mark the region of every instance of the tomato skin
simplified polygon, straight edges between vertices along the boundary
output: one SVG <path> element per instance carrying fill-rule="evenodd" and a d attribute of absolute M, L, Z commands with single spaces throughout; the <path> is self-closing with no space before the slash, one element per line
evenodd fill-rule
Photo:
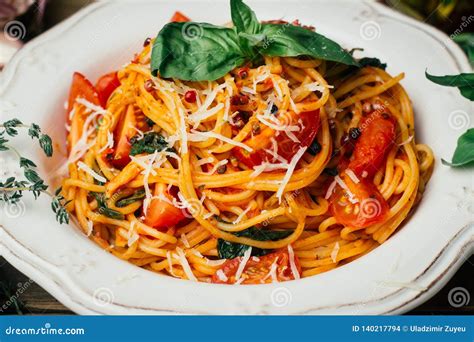
<path fill-rule="evenodd" d="M 68 103 L 67 115 L 68 123 L 70 122 L 69 118 L 69 114 L 73 108 L 77 98 L 83 98 L 88 101 L 96 105 L 100 105 L 99 96 L 97 91 L 90 81 L 82 74 L 76 71 L 73 75 L 72 81 L 69 94 Z"/>
<path fill-rule="evenodd" d="M 67 148 L 69 152 L 73 146 L 75 146 L 82 135 L 83 126 L 85 122 L 85 118 L 83 113 L 77 112 L 70 119 L 70 114 L 74 107 L 77 98 L 82 98 L 96 105 L 100 104 L 98 93 L 90 81 L 85 76 L 78 72 L 74 72 L 72 80 L 68 100 L 68 106 L 66 116 L 66 121 L 70 126 L 70 130 L 67 137 Z"/>
<path fill-rule="evenodd" d="M 300 147 L 307 147 L 313 142 L 320 128 L 320 119 L 319 110 L 302 112 L 300 114 L 292 113 L 288 119 L 290 125 L 297 125 L 300 119 L 303 127 L 300 131 L 293 132 L 300 142 L 295 142 L 283 131 L 277 132 L 270 127 L 266 127 L 258 134 L 242 142 L 252 148 L 254 152 L 249 152 L 239 147 L 234 147 L 233 152 L 234 156 L 248 167 L 252 168 L 261 164 L 266 161 L 273 163 L 279 163 L 271 154 L 265 151 L 265 149 L 271 149 L 271 138 L 275 138 L 278 145 L 278 155 L 290 163 L 293 156 L 296 154 Z"/>
<path fill-rule="evenodd" d="M 180 209 L 165 201 L 160 199 L 155 198 L 151 200 L 151 201 L 147 209 L 144 222 L 147 225 L 155 228 L 159 230 L 165 230 L 170 227 L 174 226 L 182 221 L 187 218 L 185 217 L 184 209 Z M 168 190 L 166 184 L 160 183 L 155 183 L 154 196 L 158 196 L 162 195 L 167 197 L 171 202 L 173 199 L 173 197 Z"/>
<path fill-rule="evenodd" d="M 342 172 L 341 179 L 347 186 L 357 202 L 353 204 L 349 199 L 349 194 L 343 188 L 338 185 L 330 198 L 330 210 L 338 223 L 347 226 L 360 228 L 364 228 L 380 222 L 384 220 L 389 210 L 389 206 L 381 194 L 373 183 L 366 179 L 359 178 L 359 183 L 353 182 L 351 178 Z"/>
<path fill-rule="evenodd" d="M 394 143 L 396 136 L 396 123 L 394 118 L 390 115 L 386 113 L 380 113 L 380 111 L 374 111 L 361 120 L 359 127 L 361 134 L 356 142 L 352 156 L 348 168 L 352 170 L 357 175 L 361 177 L 365 170 L 370 179 L 380 168 L 384 164 L 386 157 Z"/>
<path fill-rule="evenodd" d="M 188 22 L 192 20 L 186 16 L 179 11 L 176 11 L 170 20 L 170 22 Z"/>
<path fill-rule="evenodd" d="M 272 277 L 268 275 L 272 265 L 278 257 L 276 264 L 277 265 L 276 274 L 278 281 L 286 281 L 295 279 L 291 269 L 289 255 L 287 249 L 281 249 L 279 250 L 264 256 L 256 257 L 251 257 L 247 262 L 241 277 L 245 279 L 240 284 L 253 284 L 272 283 Z M 220 269 L 228 279 L 225 281 L 221 280 L 217 274 L 217 271 L 212 278 L 212 283 L 229 284 L 235 284 L 236 282 L 235 275 L 240 264 L 241 257 L 227 260 Z M 295 264 L 299 274 L 301 275 L 301 267 L 297 256 L 294 256 Z"/>
<path fill-rule="evenodd" d="M 111 160 L 112 165 L 118 168 L 122 168 L 126 166 L 130 161 L 130 155 L 131 145 L 130 140 L 136 133 L 137 120 L 133 107 L 129 106 L 119 121 L 119 125 L 116 129 L 114 136 L 115 145 L 113 158 Z"/>
<path fill-rule="evenodd" d="M 101 105 L 101 106 L 105 108 L 108 100 L 110 96 L 115 89 L 120 86 L 120 82 L 117 75 L 117 72 L 111 72 L 100 77 L 96 84 L 96 87 Z"/>

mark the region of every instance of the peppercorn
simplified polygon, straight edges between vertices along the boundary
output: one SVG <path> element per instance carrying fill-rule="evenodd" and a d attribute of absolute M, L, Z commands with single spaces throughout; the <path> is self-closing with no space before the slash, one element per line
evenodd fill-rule
<path fill-rule="evenodd" d="M 148 37 L 148 39 L 147 37 L 143 44 L 144 47 L 148 46 L 150 44 L 151 40 L 152 39 Z"/>
<path fill-rule="evenodd" d="M 226 172 L 227 168 L 227 166 L 226 165 L 222 165 L 218 167 L 216 171 L 217 171 L 218 174 L 224 174 Z"/>

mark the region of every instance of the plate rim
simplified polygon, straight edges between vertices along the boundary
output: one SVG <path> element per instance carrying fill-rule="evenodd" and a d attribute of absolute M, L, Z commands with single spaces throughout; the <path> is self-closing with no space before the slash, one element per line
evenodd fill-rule
<path fill-rule="evenodd" d="M 37 265 L 48 262 L 31 252 L 28 247 L 23 245 L 12 236 L 0 225 L 0 254 L 10 263 L 33 279 L 61 302 L 75 312 L 81 314 L 100 314 L 104 312 L 86 302 L 74 300 L 77 295 L 74 290 L 68 291 L 66 283 L 70 282 L 69 275 L 65 272 L 61 274 L 60 268 L 55 265 L 43 265 L 44 269 Z M 472 221 L 465 226 L 460 228 L 458 232 L 436 257 L 428 267 L 420 272 L 418 277 L 430 275 L 434 279 L 426 289 L 420 292 L 408 301 L 387 307 L 381 314 L 396 314 L 405 312 L 418 305 L 432 296 L 445 284 L 460 266 L 463 259 L 474 252 L 474 225 Z M 68 30 L 73 27 L 89 14 L 95 10 L 114 4 L 111 0 L 90 4 L 60 24 L 31 41 L 17 54 L 5 69 L 0 78 L 0 95 L 7 89 L 8 85 L 14 78 L 17 67 L 21 60 L 27 55 L 28 51 L 52 40 L 59 34 Z M 471 70 L 467 57 L 463 54 L 462 50 L 443 33 L 437 29 L 408 17 L 380 4 L 369 1 L 362 1 L 378 15 L 382 15 L 411 26 L 427 34 L 445 46 L 460 71 L 467 71 Z M 147 313 L 158 314 L 169 314 L 170 312 L 157 309 L 147 309 Z M 453 255 L 450 259 L 447 267 L 441 268 L 438 264 L 446 259 L 449 254 Z M 404 289 L 399 289 L 382 298 L 378 298 L 376 301 L 384 300 L 388 297 L 395 296 Z M 310 314 L 324 308 L 319 307 L 300 312 L 297 314 Z M 49 273 L 57 273 L 54 279 L 47 275 L 46 268 L 50 268 Z M 349 306 L 355 303 L 350 303 L 339 306 Z M 112 302 L 111 306 L 118 305 Z"/>

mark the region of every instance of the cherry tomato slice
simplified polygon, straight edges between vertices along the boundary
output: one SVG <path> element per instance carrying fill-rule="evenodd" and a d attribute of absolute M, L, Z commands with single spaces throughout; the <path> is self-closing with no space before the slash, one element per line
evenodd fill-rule
<path fill-rule="evenodd" d="M 170 20 L 170 22 L 188 22 L 192 20 L 180 12 L 178 11 L 176 11 L 173 16 Z"/>
<path fill-rule="evenodd" d="M 320 121 L 319 110 L 302 112 L 300 114 L 292 113 L 287 117 L 285 121 L 289 121 L 289 126 L 297 125 L 302 128 L 298 131 L 291 132 L 300 142 L 293 141 L 284 131 L 278 131 L 266 126 L 261 131 L 261 132 L 243 142 L 254 150 L 249 152 L 239 147 L 233 148 L 233 154 L 243 163 L 250 168 L 257 166 L 264 162 L 278 163 L 272 154 L 266 151 L 272 149 L 272 137 L 276 140 L 278 147 L 277 154 L 289 163 L 300 147 L 307 147 L 313 142 L 320 128 Z"/>
<path fill-rule="evenodd" d="M 73 77 L 70 89 L 68 101 L 68 107 L 67 112 L 68 122 L 70 122 L 69 118 L 69 114 L 72 110 L 74 106 L 75 102 L 77 98 L 83 98 L 88 101 L 96 105 L 100 104 L 98 92 L 89 80 L 85 76 L 78 72 L 73 73 Z"/>
<path fill-rule="evenodd" d="M 82 73 L 74 72 L 68 99 L 67 118 L 67 123 L 71 126 L 67 138 L 68 153 L 74 145 L 75 146 L 82 135 L 83 126 L 85 122 L 85 117 L 84 113 L 78 112 L 71 116 L 70 114 L 74 107 L 77 98 L 82 98 L 96 105 L 100 103 L 97 91 L 91 83 Z"/>
<path fill-rule="evenodd" d="M 115 71 L 102 76 L 96 83 L 96 87 L 101 105 L 105 108 L 108 100 L 110 96 L 115 89 L 120 86 L 120 82 Z"/>
<path fill-rule="evenodd" d="M 365 170 L 367 173 L 367 177 L 371 178 L 380 168 L 384 164 L 386 157 L 394 143 L 396 135 L 396 124 L 395 120 L 390 114 L 377 111 L 373 111 L 361 120 L 359 127 L 361 134 L 356 142 L 352 156 L 348 168 L 352 170 L 357 176 L 362 176 Z"/>
<path fill-rule="evenodd" d="M 287 249 L 282 249 L 267 255 L 258 257 L 252 257 L 248 260 L 241 276 L 243 280 L 240 284 L 255 284 L 270 283 L 276 278 L 278 282 L 296 279 L 291 268 L 289 255 Z M 236 284 L 236 273 L 239 267 L 242 257 L 238 257 L 226 261 L 220 269 L 225 276 L 220 278 L 218 273 L 214 274 L 212 278 L 212 283 L 231 284 Z M 296 256 L 294 258 L 298 274 L 301 274 L 301 267 Z M 272 273 L 272 264 L 275 269 Z"/>
<path fill-rule="evenodd" d="M 137 120 L 133 106 L 129 106 L 126 111 L 122 116 L 116 129 L 114 136 L 115 145 L 114 150 L 114 154 L 111 162 L 114 166 L 118 168 L 122 168 L 130 162 L 130 152 L 131 148 L 130 139 L 137 133 L 135 129 L 137 126 Z"/>
<path fill-rule="evenodd" d="M 168 228 L 174 226 L 182 221 L 186 218 L 185 214 L 184 209 L 180 209 L 176 207 L 164 200 L 156 198 L 153 198 L 150 203 L 146 213 L 144 223 L 149 226 L 159 229 L 159 230 Z M 166 184 L 160 183 L 156 183 L 154 191 L 154 196 L 164 196 L 171 201 L 173 200 L 173 196 L 168 190 Z"/>
<path fill-rule="evenodd" d="M 366 179 L 359 178 L 359 183 L 355 183 L 345 172 L 341 174 L 341 179 L 345 184 L 349 191 L 345 190 L 339 184 L 331 196 L 330 201 L 330 209 L 339 224 L 352 227 L 364 228 L 383 221 L 389 210 L 388 204 L 378 190 L 374 184 Z"/>

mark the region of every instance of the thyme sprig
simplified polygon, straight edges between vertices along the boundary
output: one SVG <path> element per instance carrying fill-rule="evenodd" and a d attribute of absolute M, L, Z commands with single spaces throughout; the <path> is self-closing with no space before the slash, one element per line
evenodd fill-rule
<path fill-rule="evenodd" d="M 18 150 L 10 144 L 10 139 L 18 135 L 20 129 L 27 129 L 27 133 L 33 140 L 37 140 L 39 145 L 47 157 L 53 156 L 53 147 L 51 138 L 48 135 L 41 132 L 40 126 L 36 124 L 26 125 L 17 119 L 11 119 L 0 124 L 0 151 L 12 151 L 18 158 L 20 168 L 23 170 L 24 180 L 17 180 L 16 177 L 9 177 L 4 181 L 0 181 L 0 201 L 11 204 L 17 203 L 23 197 L 23 192 L 28 191 L 32 193 L 37 200 L 41 193 L 48 193 L 53 197 L 51 205 L 57 220 L 60 224 L 69 222 L 69 216 L 65 207 L 68 203 L 61 194 L 61 188 L 57 190 L 53 196 L 48 191 L 48 186 L 45 182 L 39 175 L 37 171 L 37 165 L 31 160 L 21 155 Z"/>

